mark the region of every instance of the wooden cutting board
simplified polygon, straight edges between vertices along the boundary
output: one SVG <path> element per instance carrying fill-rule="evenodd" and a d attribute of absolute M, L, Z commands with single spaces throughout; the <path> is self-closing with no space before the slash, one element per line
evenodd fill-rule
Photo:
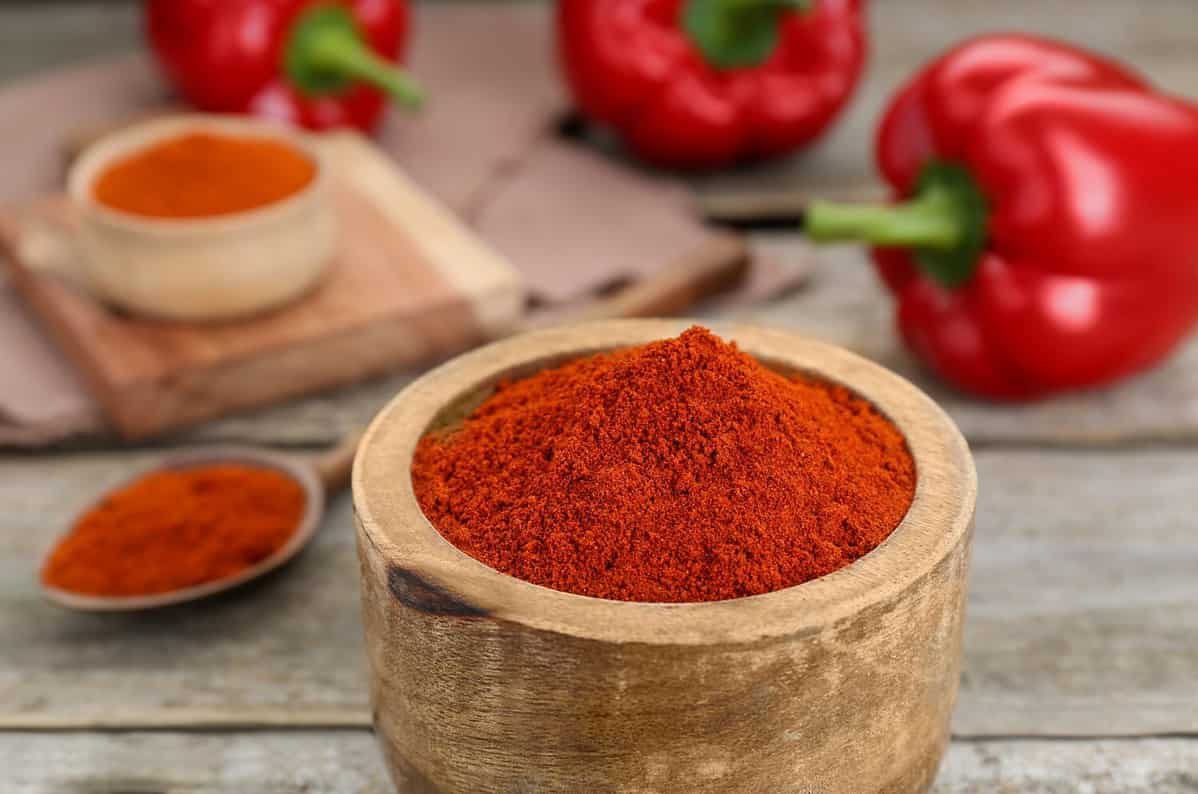
<path fill-rule="evenodd" d="M 507 261 L 404 175 L 389 158 L 357 133 L 323 135 L 317 143 L 329 157 L 342 230 L 340 251 L 320 287 L 296 303 L 261 317 L 214 325 L 184 324 L 129 316 L 102 303 L 61 275 L 63 257 L 74 257 L 72 210 L 65 198 L 55 198 L 27 207 L 0 212 L 0 248 L 14 285 L 84 375 L 91 390 L 116 428 L 128 438 L 143 437 L 224 413 L 362 379 L 391 368 L 419 363 L 501 335 L 515 325 L 523 310 L 524 292 L 520 277 Z"/>

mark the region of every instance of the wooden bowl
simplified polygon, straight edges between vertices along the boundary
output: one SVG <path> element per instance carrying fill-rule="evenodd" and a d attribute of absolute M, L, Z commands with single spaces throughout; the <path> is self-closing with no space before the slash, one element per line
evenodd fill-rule
<path fill-rule="evenodd" d="M 905 434 L 918 470 L 914 502 L 902 523 L 878 549 L 832 575 L 773 593 L 721 602 L 666 604 L 609 601 L 554 591 L 501 574 L 456 549 L 421 515 L 409 471 L 417 440 L 431 428 L 457 420 L 481 401 L 501 376 L 521 376 L 569 358 L 674 336 L 688 325 L 680 321 L 611 321 L 526 334 L 462 355 L 415 382 L 385 408 L 367 432 L 355 466 L 353 485 L 375 729 L 401 792 L 761 792 L 768 794 L 864 794 L 926 791 L 949 739 L 950 716 L 956 693 L 977 477 L 966 442 L 942 410 L 909 382 L 849 352 L 776 330 L 717 324 L 712 329 L 779 371 L 800 370 L 844 384 L 874 403 Z"/>
<path fill-rule="evenodd" d="M 79 218 L 82 273 L 68 274 L 104 300 L 140 314 L 182 321 L 221 321 L 253 315 L 290 302 L 315 286 L 336 252 L 337 222 L 329 191 L 327 170 L 317 150 L 300 134 L 273 124 L 248 118 L 197 114 L 167 117 L 139 123 L 109 135 L 92 144 L 72 165 L 67 188 Z M 219 216 L 196 218 L 159 218 L 137 215 L 105 206 L 94 198 L 94 183 L 109 165 L 165 140 L 193 132 L 208 132 L 281 141 L 306 154 L 316 165 L 316 178 L 298 192 L 263 207 Z"/>

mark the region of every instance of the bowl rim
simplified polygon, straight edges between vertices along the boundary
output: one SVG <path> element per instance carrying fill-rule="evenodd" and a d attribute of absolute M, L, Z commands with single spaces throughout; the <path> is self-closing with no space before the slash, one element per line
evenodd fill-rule
<path fill-rule="evenodd" d="M 847 350 L 785 331 L 742 324 L 679 319 L 602 321 L 536 331 L 500 341 L 455 358 L 418 379 L 392 399 L 369 426 L 356 459 L 352 481 L 355 518 L 361 543 L 370 545 L 386 564 L 389 583 L 397 570 L 459 607 L 457 613 L 516 622 L 535 629 L 602 642 L 696 645 L 743 643 L 821 631 L 872 606 L 891 603 L 971 538 L 977 486 L 976 471 L 965 439 L 942 409 L 909 381 Z M 693 324 L 703 325 L 768 364 L 804 371 L 844 385 L 875 405 L 904 435 L 916 465 L 917 479 L 913 503 L 902 521 L 882 544 L 850 565 L 818 579 L 764 594 L 714 602 L 664 603 L 614 601 L 558 591 L 506 575 L 467 555 L 441 536 L 420 510 L 409 473 L 417 441 L 446 407 L 492 384 L 510 371 L 529 371 L 566 358 L 673 337 Z"/>
<path fill-rule="evenodd" d="M 71 164 L 67 177 L 67 193 L 74 204 L 95 219 L 122 230 L 148 236 L 169 238 L 233 234 L 269 224 L 302 208 L 327 188 L 328 170 L 326 159 L 308 135 L 279 122 L 250 117 L 199 113 L 179 113 L 136 123 L 106 135 L 89 145 Z M 273 202 L 251 209 L 212 216 L 169 218 L 142 215 L 107 206 L 95 198 L 93 187 L 98 176 L 112 163 L 171 138 L 203 131 L 239 136 L 271 139 L 291 146 L 306 156 L 315 166 L 314 178 L 299 190 Z"/>

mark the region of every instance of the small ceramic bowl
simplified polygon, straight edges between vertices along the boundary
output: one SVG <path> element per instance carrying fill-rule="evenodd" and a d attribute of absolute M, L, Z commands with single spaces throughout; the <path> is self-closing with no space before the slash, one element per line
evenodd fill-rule
<path fill-rule="evenodd" d="M 108 136 L 93 144 L 76 160 L 68 176 L 68 192 L 78 212 L 82 247 L 80 282 L 103 299 L 139 314 L 185 321 L 215 321 L 247 316 L 290 302 L 314 286 L 333 257 L 336 246 L 336 219 L 329 193 L 327 169 L 318 151 L 301 135 L 272 124 L 239 117 L 194 115 L 173 117 L 137 124 Z M 282 140 L 307 154 L 316 165 L 316 177 L 305 188 L 280 201 L 248 211 L 207 218 L 162 219 L 123 212 L 97 202 L 92 188 L 97 178 L 111 164 L 166 139 L 197 131 Z"/>
<path fill-rule="evenodd" d="M 679 321 L 612 321 L 542 331 L 499 342 L 449 362 L 408 387 L 380 413 L 364 440 L 352 475 L 374 724 L 392 774 L 404 792 L 768 792 L 772 794 L 912 794 L 928 790 L 948 741 L 950 717 L 958 686 L 967 576 L 977 480 L 967 445 L 945 412 L 909 382 L 847 351 L 780 331 L 721 324 L 713 329 L 777 371 L 800 371 L 845 385 L 875 405 L 903 432 L 917 467 L 914 501 L 903 521 L 877 549 L 829 576 L 771 593 L 721 602 L 664 604 L 611 601 L 555 591 L 499 573 L 455 548 L 424 518 L 413 491 L 410 469 L 417 442 L 428 430 L 456 423 L 486 397 L 501 378 L 523 376 L 570 358 L 674 336 L 688 325 Z"/>

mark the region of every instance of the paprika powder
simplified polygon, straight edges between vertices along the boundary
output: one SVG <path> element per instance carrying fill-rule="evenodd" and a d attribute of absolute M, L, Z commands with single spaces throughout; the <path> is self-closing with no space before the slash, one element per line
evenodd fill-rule
<path fill-rule="evenodd" d="M 164 593 L 230 577 L 266 559 L 285 544 L 298 527 L 305 509 L 305 493 L 299 484 L 281 472 L 243 465 L 223 464 L 153 472 L 116 491 L 81 516 L 63 541 L 53 550 L 42 572 L 43 583 L 57 589 L 96 596 L 128 596 Z"/>
<path fill-rule="evenodd" d="M 282 141 L 263 137 L 242 137 L 206 132 L 192 132 L 162 141 L 113 164 L 100 173 L 93 189 L 94 198 L 105 206 L 132 214 L 158 218 L 202 218 L 251 210 L 285 199 L 306 187 L 316 177 L 316 163 L 301 150 Z"/>
<path fill-rule="evenodd" d="M 504 573 L 554 589 L 608 599 L 655 602 L 712 601 L 766 593 L 829 574 L 873 550 L 899 524 L 912 502 L 916 476 L 913 459 L 899 430 L 867 402 L 841 386 L 798 375 L 780 375 L 703 328 L 694 327 L 677 338 L 569 362 L 521 380 L 500 383 L 493 394 L 458 426 L 431 432 L 419 442 L 412 468 L 413 486 L 422 511 L 443 536 L 465 553 Z"/>

